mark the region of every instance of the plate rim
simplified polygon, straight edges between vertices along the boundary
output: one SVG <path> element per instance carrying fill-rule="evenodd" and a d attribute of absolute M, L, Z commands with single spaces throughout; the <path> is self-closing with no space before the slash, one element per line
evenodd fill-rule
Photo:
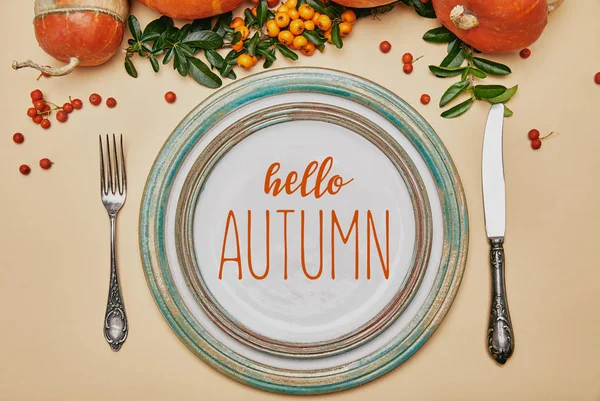
<path fill-rule="evenodd" d="M 294 394 L 314 394 L 338 391 L 361 385 L 383 375 L 403 362 L 425 343 L 442 321 L 454 299 L 464 273 L 468 249 L 468 214 L 465 195 L 458 172 L 447 150 L 431 126 L 406 102 L 390 91 L 367 79 L 343 71 L 314 67 L 290 67 L 266 71 L 246 77 L 219 90 L 207 97 L 182 120 L 164 143 L 153 164 L 144 188 L 139 215 L 139 247 L 146 279 L 154 300 L 170 327 L 187 346 L 206 363 L 233 379 L 263 390 Z M 375 111 L 396 126 L 403 127 L 402 131 L 422 157 L 432 176 L 440 197 L 444 226 L 444 249 L 457 248 L 462 252 L 450 252 L 440 263 L 434 285 L 424 304 L 428 313 L 419 313 L 407 327 L 411 341 L 407 344 L 396 344 L 392 341 L 364 358 L 354 370 L 349 369 L 357 361 L 335 368 L 337 373 L 312 377 L 299 377 L 298 371 L 275 368 L 252 361 L 232 351 L 216 340 L 213 345 L 203 335 L 211 336 L 204 328 L 195 326 L 175 299 L 171 298 L 169 292 L 174 286 L 168 277 L 156 276 L 153 261 L 159 261 L 161 266 L 168 265 L 164 254 L 160 253 L 160 243 L 165 235 L 159 223 L 150 218 L 163 195 L 165 183 L 155 181 L 169 152 L 196 117 L 201 116 L 201 110 L 219 102 L 219 98 L 228 100 L 229 111 L 221 109 L 216 118 L 224 116 L 239 106 L 262 97 L 291 92 L 319 93 L 351 99 Z M 257 85 L 262 85 L 263 95 L 251 94 L 242 101 L 233 101 L 228 95 L 252 86 L 256 93 Z M 274 79 L 288 82 L 292 89 L 282 89 L 273 84 Z M 149 246 L 151 237 L 156 239 L 154 248 Z M 366 105 L 361 99 L 375 99 Z M 191 145 L 189 137 L 181 145 Z M 172 172 L 166 181 L 172 180 L 176 174 Z M 307 375 L 323 371 L 306 371 Z M 239 359 L 245 360 L 247 364 L 241 363 Z M 421 332 L 414 333 L 420 326 Z"/>

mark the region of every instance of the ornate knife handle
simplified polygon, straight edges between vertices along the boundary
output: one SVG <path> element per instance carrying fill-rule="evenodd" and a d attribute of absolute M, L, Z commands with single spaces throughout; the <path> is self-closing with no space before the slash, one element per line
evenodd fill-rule
<path fill-rule="evenodd" d="M 128 332 L 128 323 L 120 287 L 117 269 L 116 259 L 115 238 L 115 221 L 114 216 L 111 216 L 111 265 L 110 282 L 107 306 L 104 323 L 104 336 L 113 351 L 119 351 L 122 345 L 126 340 Z"/>
<path fill-rule="evenodd" d="M 505 286 L 505 258 L 503 246 L 504 238 L 497 238 L 495 239 L 490 239 L 491 248 L 490 255 L 492 274 L 492 297 L 491 308 L 488 331 L 488 348 L 491 356 L 500 364 L 504 364 L 512 354 L 514 349 L 514 341 L 513 330 L 508 305 Z"/>

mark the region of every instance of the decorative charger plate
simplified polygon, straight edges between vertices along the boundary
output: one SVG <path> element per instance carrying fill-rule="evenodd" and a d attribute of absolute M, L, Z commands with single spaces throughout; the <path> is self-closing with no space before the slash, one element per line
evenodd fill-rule
<path fill-rule="evenodd" d="M 413 109 L 395 95 L 373 83 L 342 72 L 313 68 L 271 70 L 236 82 L 206 99 L 180 123 L 160 152 L 147 181 L 140 215 L 140 246 L 147 280 L 161 312 L 181 340 L 205 362 L 238 381 L 266 390 L 300 394 L 332 392 L 360 385 L 384 374 L 408 358 L 428 339 L 448 310 L 458 288 L 466 258 L 468 234 L 465 200 L 457 171 L 435 132 Z"/>

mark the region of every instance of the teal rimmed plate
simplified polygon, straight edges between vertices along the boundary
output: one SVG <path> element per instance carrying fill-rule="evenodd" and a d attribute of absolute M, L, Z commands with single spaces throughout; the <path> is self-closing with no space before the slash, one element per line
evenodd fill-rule
<path fill-rule="evenodd" d="M 206 99 L 179 124 L 160 152 L 147 181 L 140 216 L 140 248 L 147 280 L 161 312 L 180 339 L 205 362 L 238 381 L 266 390 L 298 394 L 326 393 L 360 385 L 384 374 L 411 356 L 430 336 L 445 315 L 457 291 L 466 258 L 468 235 L 466 206 L 460 180 L 451 159 L 431 127 L 405 102 L 376 84 L 342 72 L 313 68 L 271 70 L 236 82 Z"/>

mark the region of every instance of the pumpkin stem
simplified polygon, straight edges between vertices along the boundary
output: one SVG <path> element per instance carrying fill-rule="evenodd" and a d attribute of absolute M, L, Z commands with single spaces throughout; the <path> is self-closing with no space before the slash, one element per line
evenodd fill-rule
<path fill-rule="evenodd" d="M 459 28 L 463 30 L 468 30 L 479 26 L 479 22 L 476 16 L 466 11 L 464 7 L 460 5 L 456 5 L 450 13 L 450 18 L 455 25 Z"/>
<path fill-rule="evenodd" d="M 22 62 L 13 61 L 12 68 L 16 70 L 27 67 L 35 69 L 52 76 L 62 76 L 66 75 L 70 73 L 80 64 L 80 60 L 75 57 L 71 57 L 69 62 L 70 63 L 59 68 L 54 68 L 43 66 L 31 60 L 29 60 Z"/>
<path fill-rule="evenodd" d="M 560 7 L 563 2 L 563 0 L 547 0 L 548 4 L 548 13 L 551 13 Z"/>

